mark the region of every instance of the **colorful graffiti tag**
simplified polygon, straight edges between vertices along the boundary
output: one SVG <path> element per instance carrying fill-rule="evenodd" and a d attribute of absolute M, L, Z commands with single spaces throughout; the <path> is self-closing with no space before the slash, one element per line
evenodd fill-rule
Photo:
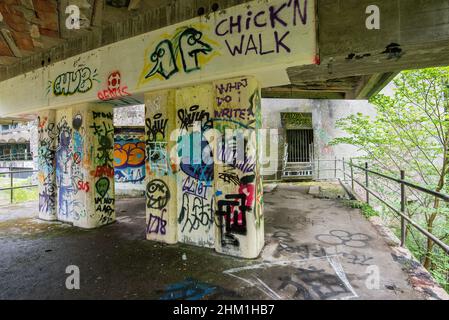
<path fill-rule="evenodd" d="M 143 136 L 132 138 L 129 136 L 117 136 L 114 145 L 114 159 L 115 179 L 117 182 L 134 183 L 143 183 L 145 176 L 145 144 Z"/>
<path fill-rule="evenodd" d="M 107 79 L 107 88 L 102 90 L 98 91 L 97 96 L 100 100 L 105 101 L 130 96 L 130 93 L 128 93 L 128 86 L 122 84 L 121 74 L 119 71 L 115 71 L 110 73 Z"/>

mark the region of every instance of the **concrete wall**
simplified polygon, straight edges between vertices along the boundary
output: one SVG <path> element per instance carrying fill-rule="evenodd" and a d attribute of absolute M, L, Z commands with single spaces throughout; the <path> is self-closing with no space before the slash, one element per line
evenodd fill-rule
<path fill-rule="evenodd" d="M 281 113 L 286 112 L 291 112 L 312 113 L 312 125 L 314 132 L 314 155 L 315 159 L 333 159 L 336 157 L 340 159 L 344 157 L 348 159 L 360 155 L 355 147 L 348 145 L 344 145 L 330 146 L 329 144 L 334 138 L 344 136 L 344 132 L 336 127 L 336 121 L 352 114 L 360 113 L 372 116 L 375 116 L 375 112 L 374 107 L 364 100 L 306 100 L 284 99 L 262 99 L 263 128 L 270 129 L 277 129 L 278 153 L 278 164 L 272 168 L 277 168 L 279 177 L 280 177 L 284 153 L 285 135 L 285 130 L 281 121 Z M 271 168 L 269 170 L 267 165 L 262 171 L 265 178 L 274 178 L 275 171 Z M 333 167 L 334 163 L 328 161 L 327 166 L 324 162 L 320 164 L 323 169 Z M 333 176 L 333 172 L 328 172 L 326 176 L 323 171 L 319 177 Z"/>

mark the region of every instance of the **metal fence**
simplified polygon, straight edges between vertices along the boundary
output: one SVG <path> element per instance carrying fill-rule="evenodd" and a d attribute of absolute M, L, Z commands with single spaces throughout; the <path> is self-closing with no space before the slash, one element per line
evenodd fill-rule
<path fill-rule="evenodd" d="M 6 155 L 1 155 L 0 157 L 0 161 L 32 161 L 33 159 L 33 155 L 29 152 L 26 152 L 22 153 L 14 153 Z"/>
<path fill-rule="evenodd" d="M 5 175 L 9 176 L 9 187 L 2 187 L 1 186 L 0 191 L 10 191 L 10 204 L 14 203 L 14 190 L 21 189 L 29 188 L 33 188 L 39 186 L 36 184 L 32 184 L 21 186 L 14 186 L 14 175 L 22 174 L 25 173 L 29 173 L 33 174 L 38 172 L 38 170 L 17 170 L 19 171 L 10 170 L 8 171 L 0 172 L 0 176 L 1 178 L 4 174 Z"/>
<path fill-rule="evenodd" d="M 366 161 L 363 166 L 354 164 L 352 159 L 348 162 L 344 160 L 334 160 L 334 175 L 336 179 L 338 175 L 337 171 L 341 172 L 343 176 L 343 182 L 350 181 L 350 188 L 355 194 L 355 186 L 356 184 L 365 190 L 364 200 L 368 205 L 370 202 L 370 196 L 372 196 L 378 200 L 400 218 L 401 222 L 401 246 L 405 246 L 406 238 L 406 230 L 408 224 L 417 230 L 428 239 L 432 241 L 441 248 L 449 255 L 449 246 L 434 235 L 422 227 L 406 215 L 406 208 L 407 200 L 406 187 L 425 193 L 449 203 L 449 196 L 423 187 L 405 180 L 405 173 L 402 169 L 399 173 L 399 178 L 392 177 L 369 169 L 369 165 Z M 383 198 L 376 192 L 370 188 L 370 175 L 384 179 L 397 184 L 400 186 L 400 209 L 395 208 L 395 206 Z M 358 171 L 362 173 L 364 177 L 363 182 L 355 178 L 355 171 Z M 338 167 L 337 163 L 341 163 L 342 164 Z"/>

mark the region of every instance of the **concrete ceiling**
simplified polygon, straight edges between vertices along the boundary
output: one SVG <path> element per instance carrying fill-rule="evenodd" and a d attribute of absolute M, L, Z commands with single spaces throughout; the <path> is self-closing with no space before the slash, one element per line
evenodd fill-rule
<path fill-rule="evenodd" d="M 292 67 L 287 70 L 292 85 L 263 89 L 263 97 L 333 99 L 365 99 L 380 91 L 400 70 L 449 64 L 449 0 L 379 0 L 375 3 L 381 8 L 381 30 L 367 30 L 365 25 L 366 7 L 373 3 L 369 0 L 317 0 L 318 30 L 318 40 L 321 64 L 317 65 Z M 1 0 L 0 5 L 0 81 L 108 44 L 154 30 L 204 14 L 208 14 L 247 1 L 243 0 L 51 0 Z M 81 9 L 81 30 L 68 30 L 65 26 L 65 8 L 70 4 L 77 4 Z"/>

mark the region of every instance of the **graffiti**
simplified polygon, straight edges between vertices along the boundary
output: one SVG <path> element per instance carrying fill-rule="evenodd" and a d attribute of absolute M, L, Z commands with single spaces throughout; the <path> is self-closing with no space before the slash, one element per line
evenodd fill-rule
<path fill-rule="evenodd" d="M 138 139 L 117 139 L 117 141 L 114 145 L 114 164 L 116 181 L 120 182 L 141 183 L 145 177 L 145 143 Z"/>
<path fill-rule="evenodd" d="M 113 148 L 113 134 L 114 130 L 112 124 L 104 122 L 103 120 L 102 124 L 98 125 L 95 121 L 90 128 L 94 129 L 93 134 L 97 136 L 98 142 L 97 154 L 96 156 L 97 164 L 101 166 L 107 166 L 112 167 L 113 163 L 113 159 L 111 155 L 111 152 Z"/>
<path fill-rule="evenodd" d="M 89 192 L 90 188 L 89 186 L 89 182 L 78 181 L 78 190 L 85 191 L 85 192 Z"/>
<path fill-rule="evenodd" d="M 188 176 L 184 181 L 184 183 L 182 189 L 183 192 L 190 194 L 206 199 L 206 196 L 209 186 L 200 181 L 199 181 Z"/>
<path fill-rule="evenodd" d="M 325 300 L 334 299 L 344 295 L 352 294 L 350 290 L 340 278 L 335 274 L 328 273 L 323 269 L 319 269 L 311 265 L 309 268 L 297 268 L 293 275 L 289 274 L 279 277 L 281 283 L 277 290 L 284 290 L 288 287 L 292 287 L 294 291 L 293 298 L 300 300 Z"/>
<path fill-rule="evenodd" d="M 63 216 L 67 220 L 70 216 L 72 199 L 75 189 L 72 184 L 72 157 L 72 130 L 69 126 L 65 117 L 63 117 L 59 122 L 57 126 L 58 138 L 58 145 L 56 151 L 56 184 L 58 188 L 58 216 Z"/>
<path fill-rule="evenodd" d="M 236 268 L 224 271 L 224 273 L 242 281 L 254 287 L 266 295 L 268 298 L 278 300 L 324 300 L 349 299 L 358 297 L 348 279 L 338 258 L 330 256 L 312 258 L 307 260 L 279 261 L 269 263 L 265 262 L 264 263 Z"/>
<path fill-rule="evenodd" d="M 163 119 L 161 113 L 159 113 L 155 115 L 154 114 L 153 119 L 149 118 L 146 119 L 146 129 L 148 138 L 148 142 L 157 142 L 162 141 L 165 139 L 166 135 L 166 131 L 168 119 Z"/>
<path fill-rule="evenodd" d="M 204 110 L 199 111 L 199 105 L 194 105 L 187 109 L 179 109 L 177 113 L 180 121 L 180 130 L 186 130 L 191 127 L 193 127 L 193 123 L 200 123 L 203 130 L 208 130 L 212 125 L 209 123 L 210 113 Z"/>
<path fill-rule="evenodd" d="M 213 43 L 205 38 L 202 32 L 192 27 L 182 27 L 175 32 L 174 36 L 170 39 L 164 39 L 159 42 L 151 53 L 147 53 L 146 61 L 148 61 L 144 69 L 142 82 L 153 79 L 156 75 L 162 79 L 168 80 L 182 69 L 186 74 L 201 69 L 200 60 L 213 51 L 212 45 L 206 42 Z"/>
<path fill-rule="evenodd" d="M 164 295 L 159 300 L 198 300 L 202 299 L 207 296 L 212 294 L 216 291 L 217 287 L 209 285 L 210 284 L 200 282 L 191 278 L 187 278 L 187 279 L 181 282 L 169 285 L 166 289 Z"/>
<path fill-rule="evenodd" d="M 141 142 L 136 142 L 134 139 L 133 142 L 126 141 L 124 144 L 116 143 L 114 146 L 114 166 L 120 169 L 128 167 L 139 167 L 144 165 L 145 157 L 145 143 Z"/>
<path fill-rule="evenodd" d="M 240 180 L 237 174 L 233 173 L 221 172 L 218 177 L 226 183 L 231 183 L 238 186 L 240 185 Z"/>
<path fill-rule="evenodd" d="M 158 234 L 165 235 L 166 233 L 166 228 L 167 222 L 164 218 L 164 214 L 167 210 L 166 209 L 162 209 L 160 217 L 150 214 L 149 221 L 147 227 L 147 231 L 146 229 L 147 234 L 153 233 Z"/>
<path fill-rule="evenodd" d="M 240 170 L 243 174 L 250 173 L 254 172 L 256 167 L 256 159 L 252 155 L 248 155 L 244 150 L 248 150 L 248 141 L 245 139 L 241 139 L 238 137 L 233 136 L 231 140 L 228 140 L 220 144 L 219 149 L 218 159 L 232 168 Z M 239 144 L 240 141 L 244 143 Z"/>
<path fill-rule="evenodd" d="M 168 187 L 164 181 L 157 179 L 155 179 L 148 183 L 146 191 L 147 199 L 147 207 L 153 209 L 160 210 L 164 208 L 167 204 L 170 198 L 170 192 Z"/>
<path fill-rule="evenodd" d="M 73 71 L 68 72 L 58 75 L 53 82 L 49 81 L 49 85 L 47 89 L 47 95 L 52 88 L 54 96 L 65 95 L 63 96 L 72 95 L 78 93 L 86 93 L 91 89 L 93 85 L 93 81 L 99 81 L 96 79 L 97 75 L 97 71 L 96 69 L 92 71 L 89 67 L 83 67 Z"/>
<path fill-rule="evenodd" d="M 226 200 L 218 200 L 218 207 L 217 214 L 219 217 L 219 227 L 221 231 L 222 239 L 222 245 L 225 246 L 228 244 L 236 245 L 234 234 L 246 235 L 246 213 L 247 209 L 246 202 L 246 195 L 242 194 L 233 194 L 224 196 Z M 230 244 L 227 240 L 231 239 Z M 224 219 L 225 223 L 223 226 L 223 220 Z"/>
<path fill-rule="evenodd" d="M 92 112 L 93 118 L 93 120 L 95 120 L 99 118 L 101 119 L 102 118 L 110 120 L 113 120 L 113 113 L 111 112 L 98 112 L 94 111 Z"/>
<path fill-rule="evenodd" d="M 95 170 L 91 171 L 91 175 L 96 178 L 103 177 L 103 176 L 111 178 L 115 177 L 114 176 L 114 169 L 108 166 L 98 166 Z"/>
<path fill-rule="evenodd" d="M 182 146 L 179 151 L 181 158 L 181 162 L 180 166 L 182 171 L 189 176 L 198 180 L 206 182 L 210 182 L 213 181 L 214 170 L 214 166 L 213 161 L 207 161 L 213 158 L 212 148 L 208 142 L 209 141 L 204 140 L 204 135 L 201 135 L 201 148 L 199 153 L 195 155 L 194 151 L 195 146 L 194 141 L 200 140 L 194 138 L 195 133 L 190 133 L 192 134 L 187 134 L 180 137 L 181 142 L 182 143 L 178 144 Z M 194 155 L 192 158 L 191 155 L 192 152 Z M 196 136 L 200 135 L 196 132 Z M 207 164 L 205 160 L 208 162 Z"/>
<path fill-rule="evenodd" d="M 92 111 L 93 122 L 90 128 L 94 137 L 96 137 L 96 141 L 92 147 L 93 159 L 96 166 L 96 169 L 90 172 L 96 179 L 95 186 L 96 195 L 95 200 L 96 207 L 95 212 L 98 213 L 98 222 L 102 225 L 112 223 L 114 220 L 114 212 L 115 198 L 110 196 L 109 193 L 113 185 L 114 180 L 109 180 L 114 177 L 113 158 L 113 149 L 114 131 L 112 122 L 113 120 L 113 116 L 112 112 Z"/>
<path fill-rule="evenodd" d="M 113 217 L 115 200 L 114 198 L 111 198 L 103 196 L 101 197 L 96 197 L 95 200 L 96 210 L 94 211 L 101 213 L 101 215 L 99 218 L 99 222 L 102 224 L 108 224 L 114 221 Z"/>
<path fill-rule="evenodd" d="M 159 175 L 164 175 L 168 173 L 169 163 L 167 152 L 167 142 L 149 142 L 148 145 L 148 153 L 149 163 L 150 169 Z"/>
<path fill-rule="evenodd" d="M 363 254 L 363 255 L 352 254 L 348 253 L 342 253 L 341 255 L 345 258 L 348 263 L 356 265 L 365 266 L 369 266 L 373 264 L 367 262 L 373 259 L 373 257 L 369 257 Z"/>
<path fill-rule="evenodd" d="M 77 114 L 73 119 L 72 123 L 72 127 L 76 130 L 78 131 L 81 128 L 82 124 L 82 116 L 81 114 Z"/>
<path fill-rule="evenodd" d="M 55 174 L 54 164 L 56 155 L 56 148 L 54 142 L 57 134 L 55 124 L 49 121 L 47 117 L 38 117 L 38 133 L 39 137 L 38 146 L 38 167 L 40 172 L 39 181 L 40 179 L 39 198 L 39 212 L 50 214 L 54 214 L 56 211 L 56 186 L 53 179 Z"/>
<path fill-rule="evenodd" d="M 103 198 L 104 198 L 108 191 L 110 186 L 110 182 L 108 178 L 104 177 L 102 177 L 97 181 L 95 185 L 97 193 Z"/>
<path fill-rule="evenodd" d="M 301 259 L 308 259 L 318 257 L 325 257 L 327 254 L 326 249 L 316 244 L 306 244 L 294 245 L 295 240 L 294 240 L 289 232 L 285 231 L 277 231 L 271 236 L 279 242 L 275 250 L 275 254 L 273 256 L 278 259 L 283 253 L 292 254 L 296 256 Z"/>
<path fill-rule="evenodd" d="M 220 84 L 215 86 L 216 90 L 219 95 L 222 95 L 227 94 L 223 97 L 217 97 L 217 103 L 219 107 L 224 102 L 231 102 L 232 98 L 229 94 L 234 91 L 239 91 L 243 88 L 246 88 L 248 85 L 248 80 L 244 78 L 238 81 L 230 82 L 229 82 L 225 84 Z"/>
<path fill-rule="evenodd" d="M 290 30 L 282 33 L 281 28 L 286 28 L 299 24 L 306 25 L 308 20 L 307 17 L 307 0 L 289 0 L 278 6 L 271 5 L 268 10 L 263 10 L 256 12 L 252 12 L 249 8 L 246 14 L 246 19 L 241 15 L 228 17 L 221 20 L 216 24 L 215 33 L 218 37 L 229 37 L 224 40 L 229 52 L 232 56 L 253 54 L 262 56 L 270 54 L 289 53 L 291 52 L 289 41 Z M 268 31 L 270 27 L 274 31 L 269 40 L 269 34 L 263 34 L 257 31 L 263 29 Z M 236 34 L 240 34 L 240 37 L 234 37 L 238 40 L 231 41 L 231 37 Z"/>
<path fill-rule="evenodd" d="M 192 230 L 197 230 L 201 227 L 208 227 L 212 226 L 213 222 L 212 215 L 212 202 L 207 204 L 207 200 L 201 197 L 196 196 L 192 197 L 187 193 L 184 193 L 182 200 L 182 205 L 178 220 L 179 225 L 184 221 L 181 232 L 185 231 L 187 225 L 189 225 L 188 233 L 194 231 Z M 192 201 L 192 205 L 190 205 L 190 201 Z"/>
<path fill-rule="evenodd" d="M 351 233 L 347 231 L 341 230 L 332 230 L 327 234 L 323 234 L 316 236 L 316 239 L 321 242 L 330 245 L 342 245 L 355 248 L 362 248 L 366 247 L 371 239 L 371 237 L 365 234 L 359 233 Z"/>
<path fill-rule="evenodd" d="M 128 93 L 128 87 L 126 86 L 122 86 L 121 79 L 121 75 L 119 71 L 114 71 L 108 76 L 107 81 L 107 88 L 102 90 L 98 91 L 97 96 L 100 100 L 105 101 L 123 97 L 130 96 L 130 93 Z"/>

